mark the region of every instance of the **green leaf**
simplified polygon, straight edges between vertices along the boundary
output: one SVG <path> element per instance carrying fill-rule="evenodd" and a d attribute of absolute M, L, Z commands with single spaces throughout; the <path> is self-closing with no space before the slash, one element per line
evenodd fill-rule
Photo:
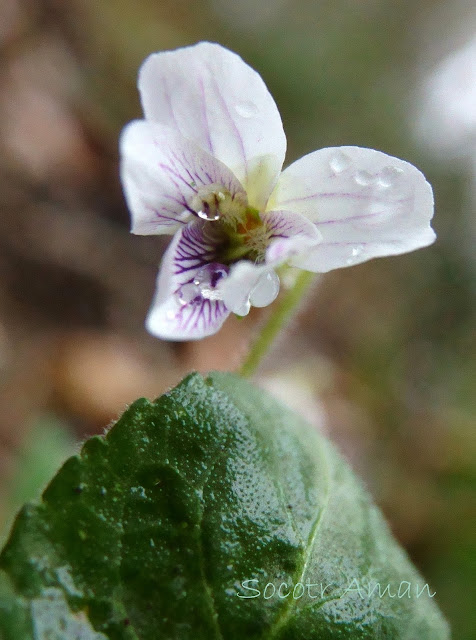
<path fill-rule="evenodd" d="M 416 597 L 425 582 L 390 535 L 383 519 L 356 478 L 327 441 L 295 415 L 249 383 L 229 374 L 213 374 L 206 380 L 194 374 L 154 403 L 142 399 L 133 404 L 105 436 L 87 440 L 80 455 L 69 459 L 45 491 L 41 503 L 26 506 L 19 515 L 9 541 L 0 558 L 0 640 L 152 640 L 249 639 L 286 640 L 365 639 L 446 640 L 449 636 L 447 625 L 427 591 Z M 377 581 L 382 592 L 389 584 L 391 592 L 368 594 Z"/>

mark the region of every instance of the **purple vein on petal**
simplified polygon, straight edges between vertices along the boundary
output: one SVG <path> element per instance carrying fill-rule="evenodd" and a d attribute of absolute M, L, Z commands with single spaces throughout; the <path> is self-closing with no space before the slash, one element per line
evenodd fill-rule
<path fill-rule="evenodd" d="M 187 161 L 184 153 L 182 151 L 182 157 L 180 158 L 175 151 L 170 151 L 170 155 L 171 161 L 176 171 L 178 171 L 176 164 L 178 162 L 189 177 L 192 183 L 197 181 L 206 184 L 202 177 L 199 176 L 198 173 L 192 173 L 186 165 Z M 198 190 L 185 180 L 184 179 L 184 183 L 192 190 L 196 193 Z"/>
<path fill-rule="evenodd" d="M 380 201 L 384 202 L 386 199 L 376 198 L 374 193 L 358 193 L 336 192 L 319 192 L 321 193 L 316 193 L 305 196 L 295 198 L 291 198 L 280 202 L 280 206 L 281 205 L 315 199 L 337 198 L 361 200 L 371 200 Z"/>
<path fill-rule="evenodd" d="M 207 299 L 203 299 L 200 304 L 190 305 L 186 305 L 177 312 L 176 316 L 176 320 L 178 320 L 181 331 L 187 331 L 191 333 L 195 330 L 199 330 L 200 324 L 204 330 L 208 325 L 219 319 L 220 315 L 226 314 L 228 310 L 222 301 L 212 301 Z"/>
<path fill-rule="evenodd" d="M 377 217 L 389 213 L 385 210 L 370 213 L 353 216 L 346 217 L 339 219 L 316 220 L 315 223 L 318 227 L 320 225 L 335 224 L 345 224 L 352 221 L 361 220 Z M 414 198 L 411 197 L 391 202 L 392 205 L 398 205 L 400 206 L 409 202 Z M 384 202 L 383 200 L 380 202 Z"/>
<path fill-rule="evenodd" d="M 178 275 L 203 266 L 212 261 L 214 254 L 213 248 L 209 246 L 208 247 L 203 244 L 200 232 L 197 228 L 186 227 L 183 232 L 181 239 L 176 248 L 176 254 L 173 261 L 175 266 L 174 274 Z"/>
<path fill-rule="evenodd" d="M 181 200 L 170 195 L 166 194 L 163 197 L 171 200 L 182 207 L 190 213 L 192 214 L 196 214 L 196 211 L 191 207 L 187 203 L 184 198 Z M 175 217 L 177 214 L 177 212 L 166 207 L 161 208 L 166 211 L 170 211 Z M 186 225 L 187 221 L 183 221 L 177 220 L 177 222 L 181 222 Z"/>
<path fill-rule="evenodd" d="M 171 118 L 177 130 L 177 131 L 181 133 L 181 129 L 176 119 L 174 109 L 173 110 L 171 95 L 169 91 L 168 84 L 166 77 L 167 76 L 163 74 L 162 79 L 166 100 L 170 113 Z"/>
<path fill-rule="evenodd" d="M 214 153 L 214 148 L 211 136 L 210 131 L 207 113 L 206 95 L 202 76 L 198 79 L 200 90 L 201 96 L 202 110 L 204 129 L 205 129 L 207 141 L 210 153 L 213 155 Z"/>
<path fill-rule="evenodd" d="M 241 149 L 244 164 L 245 176 L 246 181 L 248 177 L 248 164 L 243 139 L 237 126 L 236 123 L 231 115 L 229 108 L 220 91 L 216 80 L 210 71 L 211 78 L 213 83 L 215 87 L 215 94 L 219 99 L 222 104 L 223 109 L 228 118 L 228 119 L 232 126 L 239 141 Z"/>
<path fill-rule="evenodd" d="M 155 226 L 158 220 L 165 226 L 174 226 L 177 224 L 181 224 L 183 225 L 187 223 L 182 220 L 177 219 L 177 212 L 166 207 L 162 206 L 159 211 L 154 207 L 150 205 L 145 204 L 144 206 L 146 210 L 150 211 L 154 215 L 154 219 L 145 222 L 145 224 Z"/>
<path fill-rule="evenodd" d="M 319 243 L 316 247 L 316 249 L 318 249 L 323 246 L 363 246 L 361 245 L 366 246 L 372 243 L 368 242 L 356 241 L 324 241 Z M 392 241 L 387 241 L 390 242 L 394 242 Z"/>
<path fill-rule="evenodd" d="M 163 170 L 168 173 L 172 181 L 178 190 L 179 188 L 178 183 L 170 176 L 174 176 L 177 180 L 181 181 L 184 185 L 191 189 L 196 191 L 185 179 L 180 173 L 176 166 L 175 161 L 174 163 L 173 158 L 169 158 L 170 161 L 170 165 L 165 163 L 159 163 L 159 167 Z"/>

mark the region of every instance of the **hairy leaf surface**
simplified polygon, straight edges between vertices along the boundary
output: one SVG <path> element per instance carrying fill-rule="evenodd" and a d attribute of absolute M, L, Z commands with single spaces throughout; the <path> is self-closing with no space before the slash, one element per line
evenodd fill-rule
<path fill-rule="evenodd" d="M 153 403 L 142 399 L 134 403 L 104 437 L 90 438 L 79 455 L 68 460 L 43 494 L 41 502 L 23 507 L 0 559 L 0 640 L 243 640 L 340 640 L 351 639 L 448 640 L 448 628 L 424 582 L 392 537 L 379 512 L 345 462 L 321 435 L 262 391 L 231 374 L 212 374 L 207 380 L 195 374 Z"/>

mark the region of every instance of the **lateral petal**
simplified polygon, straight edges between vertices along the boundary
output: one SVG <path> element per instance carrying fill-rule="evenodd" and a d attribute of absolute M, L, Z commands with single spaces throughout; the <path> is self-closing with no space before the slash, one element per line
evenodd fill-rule
<path fill-rule="evenodd" d="M 192 202 L 199 189 L 214 184 L 219 184 L 233 195 L 239 192 L 244 193 L 242 186 L 230 170 L 222 163 L 192 142 L 184 138 L 171 128 L 144 120 L 132 121 L 123 131 L 120 139 L 121 163 L 121 178 L 132 221 L 132 232 L 140 235 L 159 234 L 173 234 L 193 217 Z"/>
<path fill-rule="evenodd" d="M 433 214 L 433 197 L 432 190 L 422 173 L 411 164 L 378 151 L 357 147 L 324 148 L 305 156 L 294 163 L 283 172 L 270 199 L 269 207 L 290 209 L 306 217 L 315 224 L 322 235 L 322 241 L 308 252 L 291 260 L 293 265 L 313 271 L 322 272 L 359 263 L 374 257 L 405 253 L 431 244 L 436 236 L 430 225 Z"/>

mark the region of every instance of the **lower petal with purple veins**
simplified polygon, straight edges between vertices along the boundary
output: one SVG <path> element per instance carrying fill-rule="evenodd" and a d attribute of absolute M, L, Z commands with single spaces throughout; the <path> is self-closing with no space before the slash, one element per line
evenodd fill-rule
<path fill-rule="evenodd" d="M 164 255 L 157 283 L 156 295 L 146 321 L 148 331 L 158 337 L 171 340 L 192 340 L 202 338 L 217 332 L 230 312 L 225 305 L 219 286 L 220 282 L 228 276 L 228 267 L 214 261 L 215 246 L 206 240 L 203 233 L 203 225 L 198 223 L 189 225 L 176 234 Z"/>

